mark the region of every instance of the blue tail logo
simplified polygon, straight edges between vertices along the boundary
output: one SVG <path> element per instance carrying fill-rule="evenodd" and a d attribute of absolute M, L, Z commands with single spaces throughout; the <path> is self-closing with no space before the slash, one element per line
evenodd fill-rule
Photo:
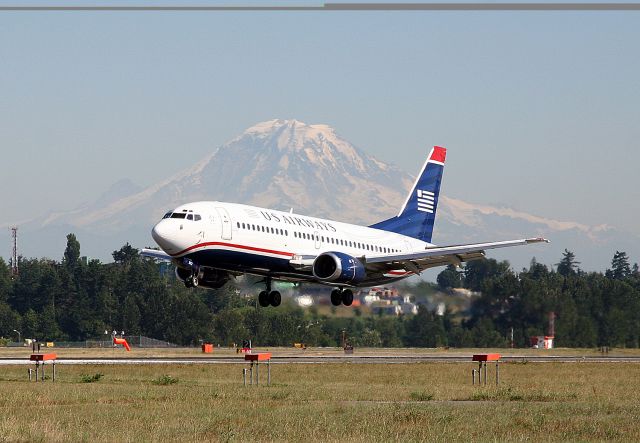
<path fill-rule="evenodd" d="M 446 155 L 446 149 L 435 145 L 429 155 L 405 202 L 397 216 L 380 222 L 370 226 L 372 228 L 393 232 L 419 239 L 426 242 L 431 243 L 440 188 Z"/>

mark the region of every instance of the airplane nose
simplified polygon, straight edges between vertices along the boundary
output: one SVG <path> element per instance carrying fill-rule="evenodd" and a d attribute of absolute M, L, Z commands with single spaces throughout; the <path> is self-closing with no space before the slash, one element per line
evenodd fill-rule
<path fill-rule="evenodd" d="M 170 223 L 167 223 L 166 220 L 160 220 L 152 229 L 151 233 L 154 240 L 161 248 L 167 252 L 169 252 L 175 249 L 175 241 L 174 237 L 175 235 L 174 230 Z"/>

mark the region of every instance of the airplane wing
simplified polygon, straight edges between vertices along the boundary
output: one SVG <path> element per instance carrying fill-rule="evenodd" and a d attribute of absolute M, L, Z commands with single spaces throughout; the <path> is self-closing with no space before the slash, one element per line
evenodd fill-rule
<path fill-rule="evenodd" d="M 549 240 L 542 238 L 532 238 L 497 242 L 481 243 L 463 245 L 439 246 L 428 248 L 422 251 L 405 254 L 368 256 L 363 259 L 367 271 L 380 272 L 385 274 L 403 269 L 409 272 L 418 274 L 428 268 L 451 264 L 458 264 L 468 261 L 483 258 L 485 250 L 544 242 L 548 244 Z"/>
<path fill-rule="evenodd" d="M 167 261 L 171 261 L 172 257 L 168 254 L 162 251 L 154 249 L 148 249 L 144 248 L 140 251 L 140 255 L 153 258 Z"/>

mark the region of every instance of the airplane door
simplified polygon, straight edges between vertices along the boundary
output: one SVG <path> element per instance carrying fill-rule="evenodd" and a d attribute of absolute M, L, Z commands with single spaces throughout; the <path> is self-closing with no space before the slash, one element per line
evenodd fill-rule
<path fill-rule="evenodd" d="M 317 231 L 314 232 L 315 243 L 315 247 L 316 249 L 320 249 L 321 245 L 321 242 L 320 237 Z"/>
<path fill-rule="evenodd" d="M 215 207 L 221 221 L 221 238 L 224 240 L 232 240 L 232 229 L 231 220 L 228 212 L 225 208 L 219 207 Z"/>

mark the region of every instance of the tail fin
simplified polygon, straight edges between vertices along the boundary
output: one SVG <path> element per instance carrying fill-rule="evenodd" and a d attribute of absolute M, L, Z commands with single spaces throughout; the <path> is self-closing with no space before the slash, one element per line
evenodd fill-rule
<path fill-rule="evenodd" d="M 397 216 L 380 222 L 369 227 L 402 234 L 431 243 L 439 194 L 446 154 L 446 148 L 434 146 L 429 155 L 405 202 Z"/>

